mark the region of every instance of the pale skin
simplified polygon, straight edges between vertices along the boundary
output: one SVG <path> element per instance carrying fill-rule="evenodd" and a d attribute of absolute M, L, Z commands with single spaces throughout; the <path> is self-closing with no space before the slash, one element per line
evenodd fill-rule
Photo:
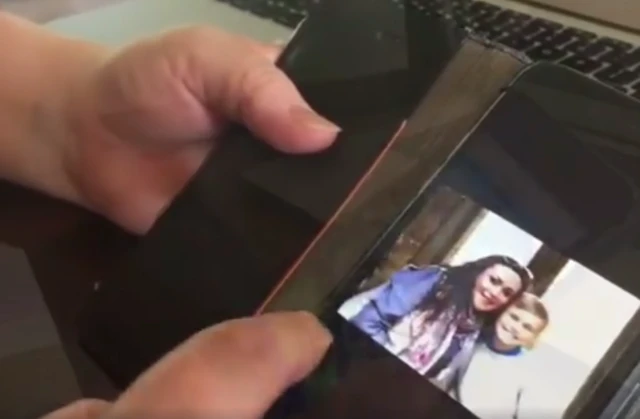
<path fill-rule="evenodd" d="M 535 315 L 536 314 L 519 307 L 514 303 L 497 319 L 495 330 L 494 346 L 499 349 L 504 350 L 510 350 L 522 347 L 528 347 L 533 345 L 545 328 L 547 324 L 545 320 Z"/>
<path fill-rule="evenodd" d="M 478 276 L 473 292 L 472 301 L 475 309 L 481 312 L 490 312 L 505 306 L 513 295 L 522 287 L 522 281 L 518 275 L 510 268 L 499 263 L 488 268 Z"/>
<path fill-rule="evenodd" d="M 208 152 L 215 151 L 216 140 L 230 121 L 244 124 L 262 140 L 287 153 L 310 153 L 329 147 L 340 129 L 310 109 L 291 82 L 273 64 L 277 49 L 209 28 L 187 28 L 150 38 L 116 51 L 101 45 L 60 37 L 42 28 L 0 12 L 0 40 L 0 55 L 3 61 L 0 79 L 0 177 L 92 210 L 133 233 L 146 233 L 162 210 L 197 169 Z M 201 332 L 156 364 L 115 401 L 84 400 L 51 414 L 46 419 L 112 419 L 132 417 L 160 418 L 177 417 L 240 419 L 259 418 L 285 389 L 302 379 L 316 367 L 330 343 L 330 335 L 313 316 L 303 313 L 284 313 L 233 321 Z"/>

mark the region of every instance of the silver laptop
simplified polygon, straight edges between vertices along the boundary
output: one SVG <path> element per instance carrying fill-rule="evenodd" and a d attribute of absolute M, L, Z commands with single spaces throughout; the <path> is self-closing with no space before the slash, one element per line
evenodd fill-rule
<path fill-rule="evenodd" d="M 634 0 L 486 0 L 487 2 L 498 6 L 556 22 L 566 26 L 573 27 L 635 44 L 640 46 L 640 1 Z"/>
<path fill-rule="evenodd" d="M 410 0 L 427 15 L 436 14 L 450 17 L 478 32 L 485 32 L 490 39 L 526 53 L 535 60 L 545 60 L 563 64 L 640 99 L 640 0 Z M 145 10 L 153 10 L 154 20 L 164 21 L 163 14 L 179 17 L 169 20 L 183 20 L 187 23 L 213 23 L 222 25 L 225 29 L 236 30 L 264 41 L 287 38 L 290 30 L 302 19 L 313 0 L 185 0 L 178 2 L 171 0 L 107 0 L 120 4 L 96 15 L 91 30 L 97 40 L 119 43 L 145 32 L 146 26 L 138 22 L 129 29 L 119 18 L 117 31 L 104 29 L 105 17 L 118 11 L 120 15 L 140 15 Z M 69 18 L 49 25 L 67 31 L 71 28 L 88 26 L 74 24 L 77 18 Z M 49 2 L 49 0 L 27 0 L 31 2 Z M 83 37 L 93 38 L 92 34 L 82 33 Z M 389 0 L 400 4 L 405 0 Z M 94 3 L 98 0 L 82 0 Z M 105 39 L 105 33 L 109 33 L 109 39 Z"/>
<path fill-rule="evenodd" d="M 640 41 L 640 2 L 636 0 L 548 0 L 516 1 L 503 0 L 503 4 L 516 3 L 524 4 L 528 3 L 529 10 L 537 10 L 544 15 L 557 18 L 561 21 L 573 17 L 572 21 L 578 25 L 601 31 L 604 34 L 617 32 L 621 36 L 633 40 Z M 586 21 L 581 24 L 575 20 L 580 18 Z"/>
<path fill-rule="evenodd" d="M 423 10 L 426 15 L 441 15 L 458 21 L 463 25 L 493 40 L 525 53 L 534 60 L 543 60 L 558 63 L 574 69 L 639 99 L 640 95 L 640 0 L 416 0 L 412 2 Z"/>
<path fill-rule="evenodd" d="M 483 33 L 490 39 L 525 53 L 535 60 L 544 60 L 563 64 L 639 99 L 640 95 L 640 0 L 412 0 L 410 1 L 426 15 L 437 15 L 453 19 L 478 33 Z M 305 13 L 312 0 L 220 0 L 262 17 L 276 21 L 288 27 L 293 27 Z M 402 5 L 405 0 L 388 0 Z"/>

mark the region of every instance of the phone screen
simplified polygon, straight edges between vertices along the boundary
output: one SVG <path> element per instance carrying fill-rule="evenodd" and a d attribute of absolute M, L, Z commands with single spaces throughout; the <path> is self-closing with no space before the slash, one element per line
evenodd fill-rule
<path fill-rule="evenodd" d="M 360 284 L 357 292 L 338 308 L 339 315 L 357 328 L 399 361 L 448 394 L 481 419 L 524 417 L 561 417 L 588 378 L 640 306 L 640 300 L 585 266 L 556 252 L 540 240 L 454 189 L 442 186 L 432 191 L 428 204 L 401 234 L 389 252 Z M 610 307 L 603 313 L 595 307 Z"/>
<path fill-rule="evenodd" d="M 567 73 L 542 66 L 522 75 L 472 133 L 467 141 L 402 218 L 390 229 L 339 292 L 328 302 L 322 316 L 337 338 L 331 353 L 318 373 L 296 393 L 300 418 L 475 417 L 482 419 L 545 418 L 583 418 L 596 413 L 593 403 L 609 398 L 611 389 L 623 381 L 617 375 L 625 358 L 638 344 L 640 292 L 636 277 L 640 264 L 637 260 L 639 160 L 621 145 L 629 145 L 628 127 L 613 131 L 610 123 L 573 118 L 585 113 L 562 110 L 576 96 L 570 91 L 576 84 L 553 87 Z M 581 93 L 580 100 L 599 104 L 601 111 L 638 113 L 639 105 L 606 88 L 593 87 Z"/>

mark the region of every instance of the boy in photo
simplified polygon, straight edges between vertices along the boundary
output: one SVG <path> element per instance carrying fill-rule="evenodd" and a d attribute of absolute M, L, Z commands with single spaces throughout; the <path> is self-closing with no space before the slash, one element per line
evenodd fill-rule
<path fill-rule="evenodd" d="M 539 381 L 530 379 L 534 374 L 538 374 L 545 365 L 535 365 L 532 359 L 527 359 L 550 321 L 548 312 L 542 301 L 533 294 L 525 293 L 504 312 L 483 336 L 476 348 L 468 368 L 460 383 L 458 395 L 460 402 L 481 419 L 539 419 L 542 413 L 532 400 L 531 393 L 539 389 L 530 387 Z"/>

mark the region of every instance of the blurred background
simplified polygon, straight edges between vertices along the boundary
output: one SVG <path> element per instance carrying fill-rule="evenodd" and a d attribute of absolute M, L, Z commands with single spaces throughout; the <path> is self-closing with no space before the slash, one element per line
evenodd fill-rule
<path fill-rule="evenodd" d="M 39 23 L 44 23 L 57 18 L 62 17 L 115 3 L 121 2 L 124 0 L 0 0 L 0 9 L 14 13 Z"/>

